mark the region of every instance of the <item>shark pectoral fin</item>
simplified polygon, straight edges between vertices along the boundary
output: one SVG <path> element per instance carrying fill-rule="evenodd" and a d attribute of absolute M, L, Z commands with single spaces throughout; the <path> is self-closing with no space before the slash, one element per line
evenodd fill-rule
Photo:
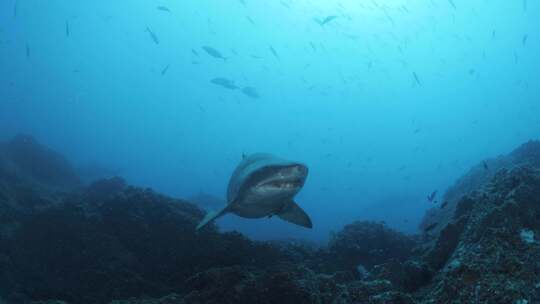
<path fill-rule="evenodd" d="M 196 230 L 198 230 L 210 223 L 212 221 L 223 215 L 228 212 L 228 209 L 229 205 L 228 205 L 221 209 L 222 210 L 212 211 L 208 212 L 201 222 L 197 225 Z"/>
<path fill-rule="evenodd" d="M 291 223 L 308 228 L 312 228 L 312 223 L 309 217 L 304 210 L 299 207 L 294 201 L 289 202 L 277 215 L 282 219 Z"/>

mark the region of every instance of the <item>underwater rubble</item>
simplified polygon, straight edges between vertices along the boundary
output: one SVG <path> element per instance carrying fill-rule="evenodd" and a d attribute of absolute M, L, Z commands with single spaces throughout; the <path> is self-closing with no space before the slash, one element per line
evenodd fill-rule
<path fill-rule="evenodd" d="M 194 228 L 206 212 L 190 202 L 164 196 L 150 189 L 130 186 L 120 176 L 101 180 L 85 186 L 80 181 L 69 163 L 59 154 L 39 144 L 31 136 L 21 135 L 0 146 L 0 303 L 113 303 L 117 304 L 268 303 L 318 303 L 322 304 L 371 303 L 383 304 L 472 303 L 540 303 L 540 242 L 537 236 L 540 231 L 540 142 L 530 141 L 508 155 L 489 160 L 474 167 L 446 192 L 444 208 L 438 207 L 427 213 L 423 226 L 432 228 L 417 236 L 404 235 L 378 222 L 360 221 L 349 224 L 333 235 L 326 247 L 299 240 L 253 241 L 236 232 L 220 233 L 214 223 L 198 233 Z"/>

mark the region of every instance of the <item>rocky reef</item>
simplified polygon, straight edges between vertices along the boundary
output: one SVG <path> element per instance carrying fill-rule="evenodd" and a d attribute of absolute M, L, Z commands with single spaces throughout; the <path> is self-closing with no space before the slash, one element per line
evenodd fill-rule
<path fill-rule="evenodd" d="M 426 215 L 423 235 L 411 236 L 396 232 L 379 222 L 355 222 L 347 225 L 333 236 L 326 247 L 297 240 L 286 240 L 267 242 L 252 241 L 237 233 L 220 233 L 213 224 L 198 233 L 194 228 L 206 212 L 195 204 L 159 194 L 150 189 L 132 187 L 118 177 L 100 180 L 84 187 L 71 165 L 61 155 L 41 145 L 29 136 L 18 136 L 0 147 L 0 303 L 162 303 L 325 303 L 334 304 L 357 303 L 403 304 L 418 303 L 540 303 L 540 243 L 536 235 L 540 232 L 540 142 L 529 142 L 508 155 L 481 163 L 456 182 L 445 195 L 443 204 Z"/>

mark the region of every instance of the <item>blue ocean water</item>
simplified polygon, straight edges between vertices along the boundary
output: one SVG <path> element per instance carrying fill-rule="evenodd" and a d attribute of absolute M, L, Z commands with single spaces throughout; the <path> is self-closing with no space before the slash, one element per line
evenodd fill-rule
<path fill-rule="evenodd" d="M 329 233 L 358 218 L 384 221 L 393 228 L 414 234 L 425 210 L 434 206 L 425 197 L 437 189 L 439 195 L 469 168 L 484 159 L 506 153 L 523 142 L 540 136 L 540 59 L 540 4 L 536 1 L 462 1 L 456 0 L 388 1 L 254 1 L 49 1 L 5 0 L 0 2 L 0 137 L 4 139 L 23 132 L 63 153 L 80 168 L 94 163 L 126 178 L 129 183 L 149 187 L 173 196 L 188 199 L 202 192 L 224 200 L 228 179 L 244 153 L 267 152 L 309 165 L 309 177 L 296 202 L 311 216 L 315 228 L 309 230 L 275 219 L 246 220 L 230 214 L 217 221 L 223 230 L 238 230 L 255 239 L 294 238 L 325 240 Z"/>

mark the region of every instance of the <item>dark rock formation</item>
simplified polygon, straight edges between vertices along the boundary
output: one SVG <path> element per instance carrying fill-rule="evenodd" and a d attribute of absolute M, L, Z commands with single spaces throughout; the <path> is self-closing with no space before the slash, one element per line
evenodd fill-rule
<path fill-rule="evenodd" d="M 40 144 L 32 137 L 28 135 L 18 135 L 9 142 L 4 144 L 0 144 L 0 172 L 3 178 L 21 179 L 51 188 L 63 190 L 72 190 L 80 186 L 80 180 L 69 162 L 60 154 L 45 147 Z"/>
<path fill-rule="evenodd" d="M 263 243 L 254 243 L 236 233 L 218 234 L 215 227 L 196 233 L 194 227 L 204 214 L 195 206 L 185 202 L 168 198 L 147 190 L 128 187 L 121 191 L 116 180 L 110 180 L 106 187 L 106 181 L 101 181 L 88 189 L 90 195 L 70 196 L 61 203 L 24 220 L 18 230 L 5 243 L 9 249 L 4 254 L 9 262 L 4 273 L 5 277 L 1 282 L 7 299 L 16 299 L 17 293 L 32 299 L 60 299 L 75 303 L 102 303 L 115 298 L 126 298 L 136 295 L 157 296 L 185 290 L 186 279 L 194 274 L 211 268 L 236 265 L 265 267 L 286 259 L 285 253 Z M 110 193 L 109 189 L 116 189 L 116 193 Z M 96 197 L 96 188 L 100 188 Z"/>
<path fill-rule="evenodd" d="M 453 217 L 457 204 L 463 197 L 471 192 L 480 188 L 486 183 L 490 181 L 502 169 L 509 169 L 513 167 L 526 165 L 533 167 L 540 168 L 540 141 L 529 141 L 516 149 L 508 155 L 486 160 L 473 167 L 463 176 L 456 181 L 454 185 L 449 188 L 444 195 L 441 206 L 432 209 L 427 213 L 422 222 L 421 227 L 428 235 L 433 236 L 438 234 Z"/>
<path fill-rule="evenodd" d="M 331 304 L 364 303 L 372 304 L 455 303 L 540 303 L 540 202 L 540 143 L 531 141 L 510 154 L 480 165 L 458 181 L 445 195 L 448 201 L 444 208 L 434 211 L 429 219 L 438 219 L 424 237 L 405 236 L 377 222 L 354 222 L 335 234 L 328 246 L 322 247 L 299 240 L 264 242 L 251 241 L 238 233 L 220 233 L 214 224 L 197 233 L 194 228 L 205 213 L 196 205 L 161 195 L 149 189 L 130 187 L 120 177 L 101 180 L 83 188 L 73 176 L 69 164 L 55 153 L 23 136 L 0 147 L 0 303 L 113 303 L 117 304 L 268 303 L 326 303 Z"/>
<path fill-rule="evenodd" d="M 410 257 L 413 248 L 416 244 L 413 239 L 401 233 L 395 231 L 387 227 L 383 223 L 364 221 L 362 222 L 358 221 L 347 225 L 343 229 L 343 230 L 333 236 L 330 241 L 328 247 L 329 256 L 328 264 L 333 263 L 336 270 L 356 270 L 360 265 L 369 271 L 376 265 L 392 260 L 399 261 L 403 261 Z"/>
<path fill-rule="evenodd" d="M 540 258 L 540 247 L 535 236 L 540 232 L 540 170 L 525 166 L 499 171 L 492 181 L 479 190 L 462 199 L 458 205 L 458 209 L 462 209 L 441 232 L 434 246 L 425 251 L 424 258 L 438 274 L 422 298 L 426 300 L 433 299 L 437 302 L 460 301 L 464 303 L 473 299 L 475 303 L 515 303 L 522 298 L 530 303 L 538 303 L 540 299 L 537 284 L 540 280 L 540 269 L 537 262 Z"/>
<path fill-rule="evenodd" d="M 190 198 L 189 197 L 189 201 L 195 204 L 201 208 L 202 209 L 207 211 L 210 210 L 219 210 L 225 206 L 226 204 L 225 200 L 209 194 L 203 192 L 199 192 L 198 194 Z"/>

